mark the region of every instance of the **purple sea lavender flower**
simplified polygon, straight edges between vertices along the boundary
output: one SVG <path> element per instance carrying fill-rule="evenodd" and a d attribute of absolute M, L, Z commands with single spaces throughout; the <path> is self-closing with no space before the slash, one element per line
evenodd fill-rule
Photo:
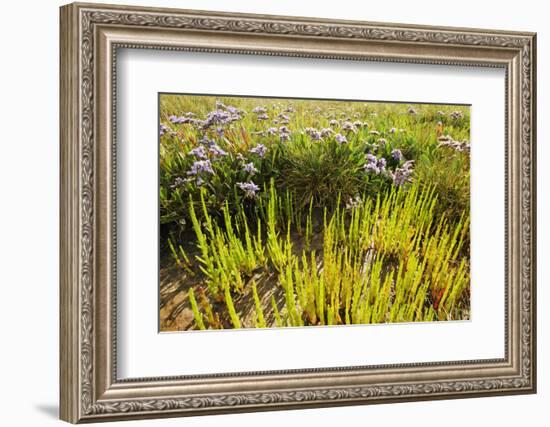
<path fill-rule="evenodd" d="M 333 127 L 338 126 L 339 124 L 338 120 L 334 119 L 332 119 L 329 121 L 329 125 Z"/>
<path fill-rule="evenodd" d="M 260 157 L 263 158 L 267 152 L 268 150 L 266 146 L 262 144 L 259 144 L 249 150 L 249 152 L 256 154 Z"/>
<path fill-rule="evenodd" d="M 226 156 L 229 154 L 216 144 L 212 144 L 209 149 L 210 153 L 211 153 L 215 156 Z"/>
<path fill-rule="evenodd" d="M 378 174 L 380 173 L 380 169 L 377 164 L 378 163 L 366 163 L 364 167 L 366 172 L 372 172 L 376 174 Z"/>
<path fill-rule="evenodd" d="M 214 170 L 212 169 L 212 165 L 210 161 L 211 160 L 198 160 L 193 163 L 191 170 L 190 170 L 186 173 L 191 176 L 196 175 L 199 173 L 203 172 L 211 174 L 214 174 Z"/>
<path fill-rule="evenodd" d="M 306 127 L 305 129 L 305 133 L 310 136 L 312 140 L 316 140 L 317 141 L 321 139 L 321 135 L 319 131 L 315 128 L 311 127 Z"/>
<path fill-rule="evenodd" d="M 343 143 L 347 143 L 348 142 L 345 136 L 339 133 L 335 135 L 335 137 L 336 141 L 341 144 Z"/>
<path fill-rule="evenodd" d="M 275 127 L 269 127 L 266 132 L 267 132 L 268 135 L 276 135 L 278 133 L 278 129 Z"/>
<path fill-rule="evenodd" d="M 170 122 L 177 124 L 187 123 L 191 121 L 192 120 L 188 117 L 184 117 L 182 116 L 180 117 L 173 115 L 169 117 Z"/>
<path fill-rule="evenodd" d="M 385 170 L 386 166 L 387 163 L 385 158 L 383 157 L 381 157 L 378 161 L 377 165 L 381 172 Z"/>
<path fill-rule="evenodd" d="M 192 180 L 193 179 L 189 178 L 176 177 L 173 184 L 170 187 L 174 189 L 180 187 L 192 181 Z"/>
<path fill-rule="evenodd" d="M 321 137 L 324 138 L 328 136 L 329 136 L 334 133 L 332 129 L 328 128 L 323 128 L 320 133 Z"/>
<path fill-rule="evenodd" d="M 208 146 L 208 147 L 215 144 L 215 141 L 211 139 L 210 140 L 207 136 L 203 136 L 198 142 L 203 145 Z"/>
<path fill-rule="evenodd" d="M 225 107 L 228 112 L 233 115 L 239 115 L 243 114 L 243 111 L 233 106 L 227 106 Z"/>
<path fill-rule="evenodd" d="M 391 153 L 392 158 L 395 160 L 399 162 L 403 160 L 404 158 L 404 157 L 400 149 L 393 149 Z"/>
<path fill-rule="evenodd" d="M 250 181 L 248 182 L 239 182 L 236 184 L 239 188 L 245 192 L 245 197 L 248 198 L 255 198 L 256 196 L 257 191 L 259 191 L 259 188 L 254 182 Z"/>
<path fill-rule="evenodd" d="M 252 162 L 250 162 L 243 165 L 243 171 L 252 175 L 256 174 L 258 171 L 255 166 Z"/>
<path fill-rule="evenodd" d="M 263 113 L 264 114 L 260 114 L 257 116 L 257 120 L 261 121 L 264 120 L 268 120 L 269 118 L 269 116 L 267 114 Z"/>
<path fill-rule="evenodd" d="M 376 156 L 370 153 L 367 153 L 365 157 L 368 163 L 372 163 L 376 164 L 378 160 Z"/>
<path fill-rule="evenodd" d="M 257 106 L 251 111 L 254 113 L 260 115 L 258 114 L 263 114 L 267 113 L 267 108 L 262 106 Z"/>
<path fill-rule="evenodd" d="M 189 151 L 188 154 L 196 157 L 200 159 L 206 159 L 207 157 L 207 152 L 204 146 L 200 145 L 202 146 L 197 146 L 197 147 Z"/>
<path fill-rule="evenodd" d="M 411 176 L 413 172 L 413 161 L 409 160 L 402 165 L 402 167 L 396 169 L 394 173 L 391 174 L 393 181 L 394 185 L 399 186 L 411 181 Z"/>
<path fill-rule="evenodd" d="M 357 130 L 353 123 L 350 121 L 345 121 L 342 125 L 342 130 L 344 131 L 348 131 L 357 132 Z"/>
<path fill-rule="evenodd" d="M 290 130 L 286 125 L 285 127 L 284 125 L 279 128 L 279 134 L 281 141 L 286 141 L 290 139 Z"/>
<path fill-rule="evenodd" d="M 161 137 L 162 136 L 166 133 L 172 132 L 171 131 L 171 129 L 167 126 L 165 124 L 161 123 L 160 125 L 160 129 L 159 133 Z"/>

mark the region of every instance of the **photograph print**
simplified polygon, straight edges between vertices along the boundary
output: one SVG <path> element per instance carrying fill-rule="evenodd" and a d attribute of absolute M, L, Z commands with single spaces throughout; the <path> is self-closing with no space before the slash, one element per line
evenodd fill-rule
<path fill-rule="evenodd" d="M 159 98 L 159 215 L 160 223 L 159 320 L 160 332 L 246 328 L 272 328 L 357 325 L 405 322 L 469 321 L 470 315 L 470 106 L 458 105 L 282 98 L 160 93 Z"/>

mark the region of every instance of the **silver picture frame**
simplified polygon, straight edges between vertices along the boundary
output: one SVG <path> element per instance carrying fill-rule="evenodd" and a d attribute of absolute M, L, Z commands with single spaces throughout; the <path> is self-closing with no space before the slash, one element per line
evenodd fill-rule
<path fill-rule="evenodd" d="M 61 203 L 60 208 L 60 417 L 71 423 L 347 405 L 529 393 L 536 392 L 536 43 L 535 33 L 394 24 L 137 7 L 76 3 L 61 7 L 60 68 Z M 450 66 L 499 67 L 506 71 L 506 85 L 502 94 L 506 101 L 505 184 L 506 188 L 505 237 L 506 244 L 505 299 L 505 357 L 501 359 L 260 372 L 183 377 L 122 379 L 117 378 L 116 291 L 116 149 L 116 61 L 119 48 L 172 50 L 254 55 L 268 55 L 361 61 L 384 61 L 413 64 L 442 64 Z"/>

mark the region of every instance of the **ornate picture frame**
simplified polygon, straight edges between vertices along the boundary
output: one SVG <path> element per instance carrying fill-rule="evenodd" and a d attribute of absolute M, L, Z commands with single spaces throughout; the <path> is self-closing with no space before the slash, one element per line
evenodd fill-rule
<path fill-rule="evenodd" d="M 60 120 L 61 149 L 60 290 L 60 349 L 61 419 L 72 423 L 299 408 L 530 393 L 536 392 L 536 56 L 536 34 L 530 33 L 361 22 L 76 3 L 61 7 Z M 492 67 L 505 69 L 506 134 L 506 199 L 505 226 L 506 256 L 505 358 L 497 359 L 282 371 L 178 377 L 122 379 L 117 378 L 116 207 L 116 61 L 118 48 L 184 51 L 387 62 Z"/>

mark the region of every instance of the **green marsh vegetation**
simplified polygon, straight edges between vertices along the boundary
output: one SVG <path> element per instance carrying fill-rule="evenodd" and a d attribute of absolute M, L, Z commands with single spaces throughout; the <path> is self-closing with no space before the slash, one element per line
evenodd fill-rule
<path fill-rule="evenodd" d="M 456 106 L 174 95 L 160 96 L 160 133 L 161 303 L 160 312 L 161 330 L 251 328 L 458 320 L 468 319 L 470 311 L 469 214 L 470 182 L 469 107 Z"/>

